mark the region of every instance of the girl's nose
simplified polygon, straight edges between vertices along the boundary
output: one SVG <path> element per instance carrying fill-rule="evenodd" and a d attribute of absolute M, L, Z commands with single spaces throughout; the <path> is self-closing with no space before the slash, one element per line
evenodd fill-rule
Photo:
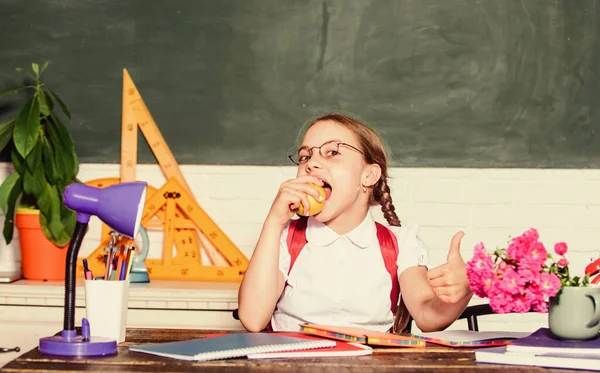
<path fill-rule="evenodd" d="M 306 162 L 306 168 L 305 168 L 307 172 L 310 172 L 316 169 L 321 169 L 322 167 L 322 160 L 318 158 L 320 158 L 320 154 L 317 153 L 312 155 L 310 159 Z"/>

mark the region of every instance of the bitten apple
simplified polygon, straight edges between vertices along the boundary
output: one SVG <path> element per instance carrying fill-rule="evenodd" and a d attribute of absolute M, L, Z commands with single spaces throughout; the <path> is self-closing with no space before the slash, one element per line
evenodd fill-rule
<path fill-rule="evenodd" d="M 321 197 L 321 202 L 317 201 L 312 195 L 307 195 L 310 205 L 309 209 L 308 214 L 304 211 L 304 206 L 301 204 L 299 208 L 297 209 L 296 213 L 301 216 L 312 216 L 317 214 L 321 212 L 324 206 L 326 198 L 326 194 L 324 188 L 318 185 L 310 183 L 310 185 L 316 189 L 317 189 Z"/>

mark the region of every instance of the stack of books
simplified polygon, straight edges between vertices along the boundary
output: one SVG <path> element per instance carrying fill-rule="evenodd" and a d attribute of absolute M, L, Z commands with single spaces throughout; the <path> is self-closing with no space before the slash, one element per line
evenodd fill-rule
<path fill-rule="evenodd" d="M 569 341 L 557 339 L 552 335 L 548 328 L 540 328 L 529 336 L 511 341 L 507 346 L 486 348 L 475 351 L 475 362 L 486 363 L 535 366 L 558 368 L 581 369 L 600 371 L 600 338 L 584 341 Z"/>

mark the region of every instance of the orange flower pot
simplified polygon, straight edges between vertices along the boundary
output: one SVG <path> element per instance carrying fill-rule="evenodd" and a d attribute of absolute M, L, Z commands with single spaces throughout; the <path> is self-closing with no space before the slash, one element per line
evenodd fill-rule
<path fill-rule="evenodd" d="M 15 225 L 18 230 L 21 252 L 21 258 L 22 274 L 25 279 L 33 280 L 52 281 L 65 279 L 66 258 L 68 245 L 62 247 L 58 247 L 47 238 L 42 231 L 39 219 L 39 210 L 25 209 L 17 209 L 16 214 Z"/>

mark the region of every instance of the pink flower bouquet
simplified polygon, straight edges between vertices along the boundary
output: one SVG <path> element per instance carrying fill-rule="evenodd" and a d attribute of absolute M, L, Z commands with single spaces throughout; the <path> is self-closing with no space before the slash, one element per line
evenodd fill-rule
<path fill-rule="evenodd" d="M 566 243 L 560 242 L 555 244 L 554 251 L 560 257 L 557 262 L 539 240 L 539 235 L 536 229 L 531 228 L 520 236 L 513 238 L 506 249 L 496 249 L 493 254 L 488 255 L 483 243 L 477 244 L 474 249 L 474 256 L 467 264 L 467 274 L 471 289 L 476 296 L 489 298 L 490 306 L 495 313 L 505 313 L 514 312 L 523 313 L 532 310 L 539 312 L 548 312 L 547 303 L 550 298 L 555 296 L 562 286 L 587 286 L 589 282 L 589 275 L 583 278 L 575 277 L 571 278 L 569 273 L 568 262 L 564 256 L 568 249 Z M 547 260 L 551 262 L 548 266 Z"/>

